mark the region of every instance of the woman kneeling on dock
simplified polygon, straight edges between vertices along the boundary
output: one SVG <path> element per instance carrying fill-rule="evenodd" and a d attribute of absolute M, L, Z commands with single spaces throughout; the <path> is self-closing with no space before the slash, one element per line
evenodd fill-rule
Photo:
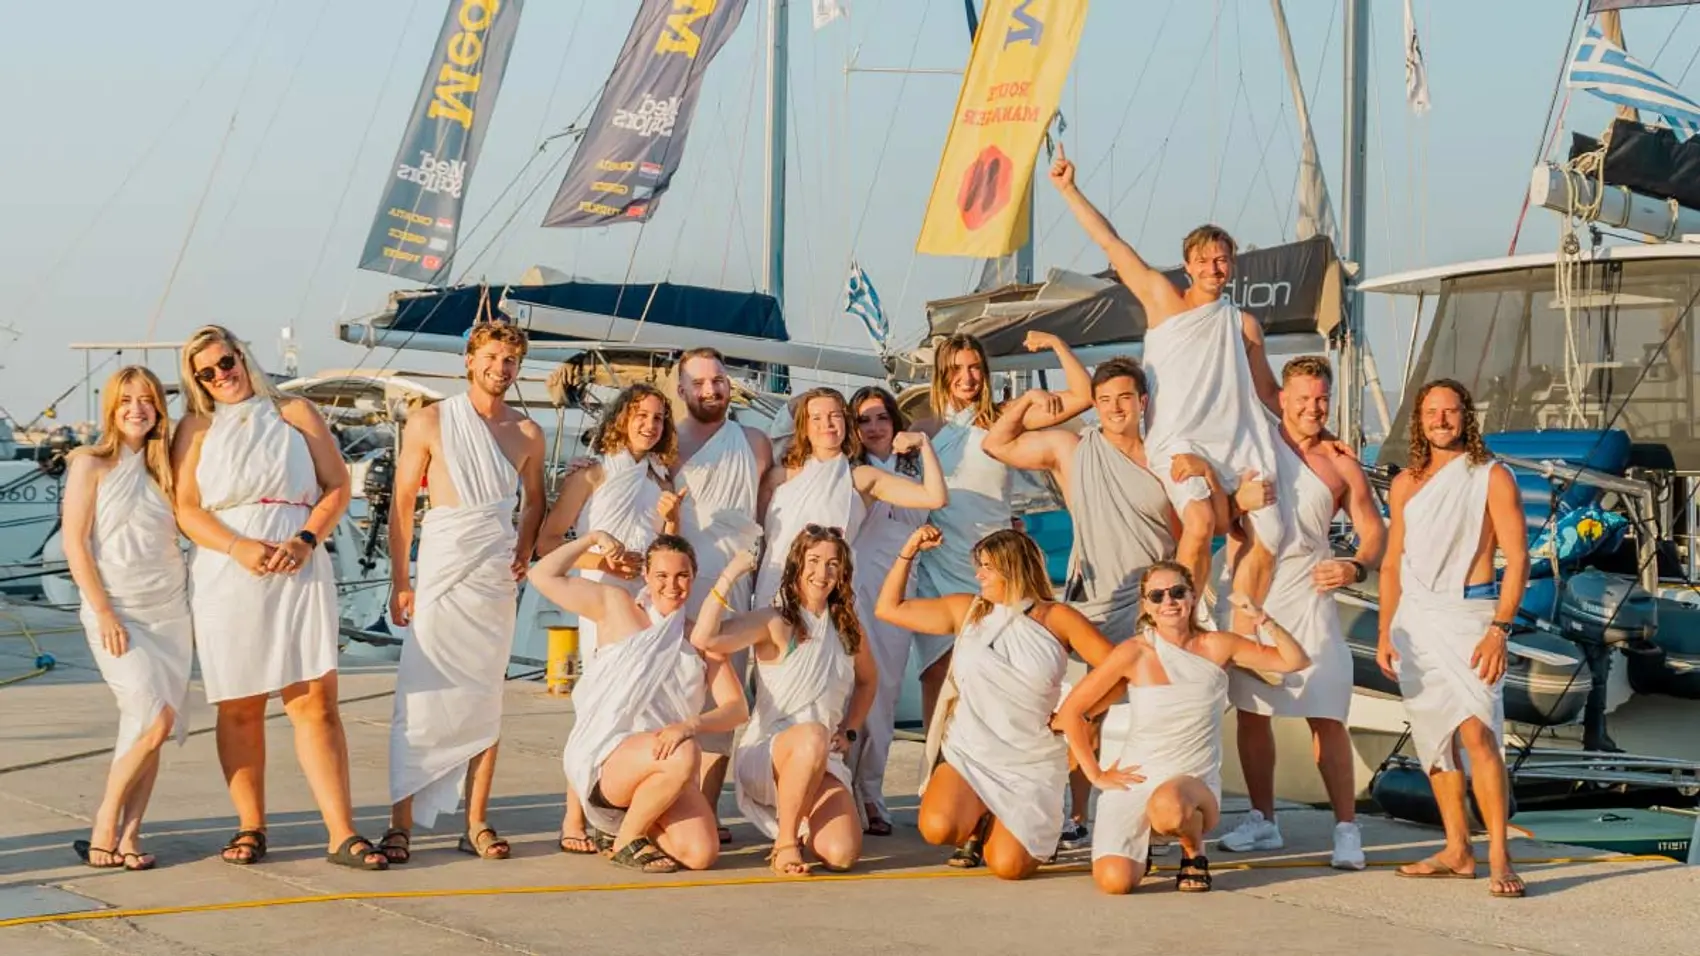
<path fill-rule="evenodd" d="M 1262 673 L 1286 674 L 1304 670 L 1311 661 L 1291 635 L 1240 593 L 1229 600 L 1275 642 L 1273 648 L 1229 632 L 1198 630 L 1193 613 L 1197 596 L 1187 567 L 1165 560 L 1151 566 L 1141 581 L 1142 605 L 1136 637 L 1122 643 L 1071 692 L 1058 711 L 1056 722 L 1089 782 L 1100 789 L 1093 846 L 1093 878 L 1100 889 L 1113 895 L 1133 892 L 1150 869 L 1149 842 L 1153 833 L 1177 839 L 1183 851 L 1176 886 L 1182 892 L 1203 892 L 1212 887 L 1202 839 L 1218 822 L 1221 786 L 1221 716 L 1227 708 L 1227 667 L 1235 665 Z M 1088 723 L 1090 715 L 1102 713 L 1125 686 L 1131 716 L 1127 737 L 1119 744 L 1105 738 L 1106 752 L 1119 752 L 1118 760 L 1101 767 Z"/>
<path fill-rule="evenodd" d="M 848 870 L 860 856 L 862 832 L 845 757 L 864 724 L 877 687 L 877 665 L 856 612 L 851 553 L 840 529 L 810 524 L 794 538 L 785 561 L 775 606 L 720 621 L 727 604 L 722 597 L 757 565 L 748 552 L 735 557 L 700 612 L 690 640 L 701 651 L 728 656 L 752 647 L 757 662 L 755 713 L 733 757 L 737 801 L 745 816 L 775 842 L 769 863 L 780 876 L 804 876 L 810 872 L 798 845 L 805 825 L 812 854 L 830 871 Z"/>
<path fill-rule="evenodd" d="M 623 586 L 566 575 L 594 547 L 605 555 L 622 555 L 624 546 L 611 535 L 598 530 L 557 548 L 531 568 L 529 579 L 544 598 L 596 625 L 595 645 L 572 696 L 575 721 L 562 756 L 571 791 L 582 798 L 585 815 L 617 865 L 649 873 L 707 869 L 717 861 L 719 848 L 714 812 L 697 785 L 701 755 L 696 735 L 731 731 L 748 719 L 748 707 L 738 679 L 724 660 L 699 653 L 686 639 L 685 606 L 696 570 L 695 553 L 685 540 L 669 533 L 656 536 L 643 555 L 645 589 L 633 596 Z M 711 693 L 716 706 L 704 713 L 704 698 Z"/>
<path fill-rule="evenodd" d="M 923 782 L 919 829 L 929 844 L 961 846 L 949 863 L 964 868 L 985 864 L 1001 879 L 1025 879 L 1054 853 L 1063 825 L 1063 797 L 1069 770 L 1068 749 L 1051 727 L 1071 649 L 1092 664 L 1110 655 L 1111 645 L 1077 610 L 1055 601 L 1040 549 L 1028 536 L 1013 530 L 994 531 L 974 545 L 972 555 L 980 592 L 923 599 L 906 598 L 908 575 L 917 554 L 941 545 L 940 530 L 925 524 L 911 536 L 885 580 L 875 611 L 880 619 L 921 634 L 956 635 L 950 674 L 929 728 L 927 744 L 928 779 Z"/>
<path fill-rule="evenodd" d="M 170 500 L 169 427 L 163 386 L 145 367 L 129 366 L 115 373 L 103 386 L 100 442 L 71 454 L 63 507 L 63 542 L 69 570 L 83 597 L 79 614 L 100 672 L 117 699 L 121 723 L 105 790 L 88 841 L 77 841 L 73 847 L 88 866 L 99 868 L 152 869 L 155 859 L 140 849 L 140 825 L 158 772 L 160 747 L 174 735 L 180 744 L 188 731 L 185 717 L 193 644 L 186 571 Z"/>

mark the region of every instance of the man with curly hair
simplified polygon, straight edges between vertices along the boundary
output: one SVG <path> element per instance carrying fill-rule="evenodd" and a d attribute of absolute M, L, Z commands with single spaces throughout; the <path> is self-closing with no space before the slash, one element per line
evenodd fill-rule
<path fill-rule="evenodd" d="M 1496 464 L 1482 441 L 1471 397 L 1462 383 L 1441 378 L 1421 387 L 1411 411 L 1408 467 L 1395 478 L 1390 495 L 1391 529 L 1380 585 L 1379 668 L 1399 682 L 1419 758 L 1429 775 L 1446 833 L 1445 847 L 1431 858 L 1399 868 L 1398 875 L 1415 878 L 1474 878 L 1477 872 L 1465 804 L 1465 766 L 1469 769 L 1477 806 L 1489 835 L 1490 892 L 1493 897 L 1522 897 L 1525 885 L 1513 869 L 1507 845 L 1507 782 L 1502 752 L 1503 690 L 1508 641 L 1528 579 L 1529 558 L 1520 492 L 1509 470 Z M 1504 571 L 1496 582 L 1496 552 L 1503 557 Z"/>
<path fill-rule="evenodd" d="M 525 575 L 545 506 L 543 432 L 534 422 L 504 402 L 528 347 L 526 332 L 504 322 L 477 326 L 466 343 L 467 392 L 415 412 L 405 424 L 389 524 L 393 585 L 390 611 L 397 624 L 414 628 L 398 665 L 390 746 L 391 827 L 379 846 L 392 864 L 408 862 L 412 825 L 432 826 L 440 813 L 454 812 L 464 791 L 467 796 L 466 830 L 459 849 L 486 859 L 506 859 L 509 847 L 486 820 L 502 714 L 502 693 L 515 627 L 517 580 Z M 417 496 L 428 484 L 430 501 L 419 546 L 417 585 L 408 575 Z M 523 501 L 517 528 L 513 515 Z"/>

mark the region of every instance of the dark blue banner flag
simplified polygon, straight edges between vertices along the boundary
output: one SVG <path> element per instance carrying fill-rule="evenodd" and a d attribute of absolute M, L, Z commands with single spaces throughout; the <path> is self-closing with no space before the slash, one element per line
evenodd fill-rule
<path fill-rule="evenodd" d="M 682 156 L 705 70 L 739 24 L 746 0 L 644 0 L 583 138 L 543 221 L 544 226 L 577 227 L 648 221 L 660 196 L 667 190 Z"/>

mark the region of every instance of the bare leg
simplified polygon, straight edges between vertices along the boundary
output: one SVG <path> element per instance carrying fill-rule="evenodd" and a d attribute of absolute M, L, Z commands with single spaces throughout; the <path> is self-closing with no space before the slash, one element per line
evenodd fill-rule
<path fill-rule="evenodd" d="M 1182 776 L 1166 781 L 1153 792 L 1147 807 L 1147 818 L 1153 834 L 1174 837 L 1182 846 L 1182 861 L 1177 877 L 1177 890 L 1189 892 L 1207 891 L 1211 888 L 1210 877 L 1204 852 L 1204 836 L 1218 823 L 1220 810 L 1216 797 L 1202 781 L 1190 776 Z"/>
<path fill-rule="evenodd" d="M 238 818 L 238 830 L 265 831 L 264 785 L 266 757 L 264 728 L 266 696 L 221 701 L 217 706 L 216 742 L 219 759 Z M 222 853 L 226 860 L 245 860 L 252 852 L 229 848 Z"/>
<path fill-rule="evenodd" d="M 1442 820 L 1445 836 L 1445 845 L 1440 852 L 1422 861 L 1400 867 L 1398 872 L 1408 875 L 1428 875 L 1444 868 L 1459 873 L 1475 873 L 1476 862 L 1470 842 L 1466 807 L 1464 774 L 1461 770 L 1445 771 L 1431 770 L 1429 774 L 1430 783 Z"/>
<path fill-rule="evenodd" d="M 488 811 L 499 744 L 498 742 L 472 758 L 468 764 L 466 785 L 467 795 L 467 830 L 474 835 L 488 824 Z"/>
<path fill-rule="evenodd" d="M 1355 822 L 1355 786 L 1352 744 L 1346 726 L 1338 721 L 1320 718 L 1309 718 L 1308 723 L 1312 733 L 1314 756 L 1337 823 Z M 1242 760 L 1244 754 L 1242 737 Z"/>
<path fill-rule="evenodd" d="M 1126 895 L 1138 889 L 1146 873 L 1146 860 L 1135 861 L 1125 857 L 1107 856 L 1093 860 L 1092 869 L 1093 881 L 1100 891 L 1112 895 Z"/>
<path fill-rule="evenodd" d="M 101 803 L 96 812 L 90 836 L 90 849 L 117 853 L 138 852 L 137 842 L 141 820 L 157 773 L 159 749 L 170 736 L 175 717 L 171 708 L 166 707 L 148 730 L 143 733 L 123 756 L 111 765 Z M 101 864 L 112 861 L 91 851 L 91 862 Z"/>
<path fill-rule="evenodd" d="M 1252 546 L 1234 570 L 1233 579 L 1233 589 L 1248 596 L 1259 606 L 1265 600 L 1272 582 L 1275 562 L 1272 554 L 1261 542 L 1254 539 Z M 1253 630 L 1250 617 L 1236 606 L 1232 616 L 1232 627 L 1235 633 L 1250 634 Z"/>
<path fill-rule="evenodd" d="M 357 832 L 354 825 L 350 787 L 346 738 L 338 707 L 337 674 L 333 671 L 321 678 L 291 685 L 282 691 L 284 707 L 293 725 L 297 756 L 327 829 L 329 837 L 328 851 L 333 852 Z M 386 860 L 385 855 L 374 848 L 363 855 L 368 863 Z"/>
<path fill-rule="evenodd" d="M 1211 559 L 1210 546 L 1215 530 L 1215 517 L 1209 501 L 1193 501 L 1186 504 L 1179 514 L 1182 524 L 1182 532 L 1176 548 L 1176 560 L 1188 568 L 1196 588 L 1202 592 L 1209 578 Z"/>
<path fill-rule="evenodd" d="M 924 732 L 930 732 L 931 724 L 938 700 L 949 671 L 952 654 L 947 650 L 939 659 L 924 669 L 920 675 Z"/>
<path fill-rule="evenodd" d="M 654 755 L 657 734 L 643 733 L 626 737 L 603 765 L 600 781 L 601 794 L 613 805 L 627 809 L 614 843 L 616 853 L 635 838 L 648 836 L 664 813 L 689 789 L 701 796 L 691 785 L 696 782 L 700 752 L 694 740 L 684 740 L 665 758 L 657 759 Z"/>
<path fill-rule="evenodd" d="M 922 838 L 930 844 L 955 846 L 964 842 L 974 835 L 988 809 L 970 786 L 948 763 L 941 763 L 934 771 L 920 805 L 917 822 Z"/>
<path fill-rule="evenodd" d="M 1240 710 L 1236 715 L 1236 736 L 1242 770 L 1251 806 L 1269 820 L 1274 820 L 1274 780 L 1276 753 L 1272 722 L 1268 716 Z"/>
<path fill-rule="evenodd" d="M 860 827 L 853 797 L 837 777 L 825 773 L 813 805 L 809 812 L 810 848 L 825 867 L 835 871 L 844 871 L 853 867 L 860 857 L 863 835 Z"/>
<path fill-rule="evenodd" d="M 994 818 L 992 827 L 985 845 L 984 857 L 987 868 L 1001 880 L 1024 880 L 1038 872 L 1041 861 L 1031 856 L 1019 840 Z"/>
<path fill-rule="evenodd" d="M 716 831 L 715 817 L 701 791 L 687 785 L 681 789 L 678 799 L 664 812 L 656 823 L 654 838 L 657 846 L 685 868 L 692 870 L 706 870 L 717 862 L 720 846 Z"/>
<path fill-rule="evenodd" d="M 775 736 L 771 743 L 771 759 L 776 787 L 776 811 L 778 822 L 778 835 L 775 841 L 776 851 L 788 846 L 795 852 L 802 818 L 813 806 L 824 775 L 830 747 L 830 738 L 825 726 L 811 722 L 792 726 Z M 797 863 L 802 861 L 797 853 Z"/>
<path fill-rule="evenodd" d="M 1523 883 L 1514 870 L 1508 847 L 1507 824 L 1508 809 L 1506 775 L 1500 743 L 1491 731 L 1477 719 L 1471 717 L 1459 729 L 1458 735 L 1469 756 L 1472 773 L 1470 780 L 1489 839 L 1490 880 L 1493 889 L 1522 891 Z"/>
<path fill-rule="evenodd" d="M 564 809 L 559 846 L 563 852 L 584 854 L 588 855 L 597 852 L 596 843 L 588 837 L 585 815 L 580 798 L 569 786 L 564 801 Z"/>
<path fill-rule="evenodd" d="M 716 825 L 718 829 L 718 801 L 723 791 L 726 776 L 730 763 L 729 755 L 704 751 L 702 755 L 699 777 L 700 790 L 716 819 Z"/>
<path fill-rule="evenodd" d="M 1084 823 L 1086 818 L 1092 786 L 1077 766 L 1070 773 L 1069 779 L 1070 795 L 1070 818 L 1077 823 Z"/>

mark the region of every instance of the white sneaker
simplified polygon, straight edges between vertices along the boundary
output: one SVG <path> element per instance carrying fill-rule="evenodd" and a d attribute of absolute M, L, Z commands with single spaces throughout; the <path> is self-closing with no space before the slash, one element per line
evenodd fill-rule
<path fill-rule="evenodd" d="M 1279 850 L 1285 845 L 1275 821 L 1265 818 L 1260 811 L 1253 809 L 1235 829 L 1223 835 L 1217 844 L 1225 850 L 1236 852 Z"/>
<path fill-rule="evenodd" d="M 1360 827 L 1356 822 L 1341 822 L 1335 826 L 1333 836 L 1333 849 L 1330 866 L 1337 869 L 1360 871 L 1365 869 L 1366 864 Z"/>

